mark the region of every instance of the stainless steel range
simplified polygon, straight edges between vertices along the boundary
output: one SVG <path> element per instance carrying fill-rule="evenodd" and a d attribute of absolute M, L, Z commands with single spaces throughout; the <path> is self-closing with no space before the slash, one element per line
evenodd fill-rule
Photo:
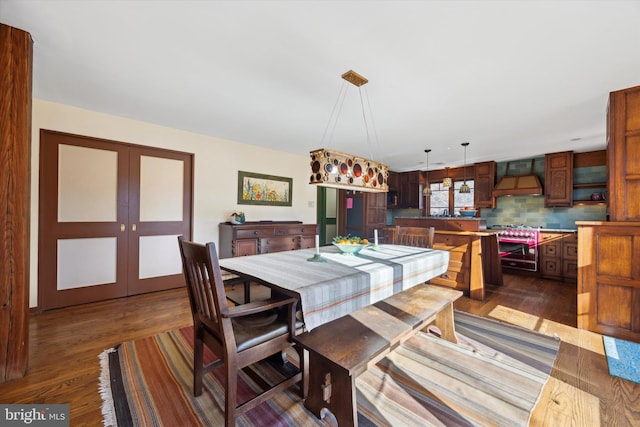
<path fill-rule="evenodd" d="M 538 247 L 540 239 L 540 228 L 521 225 L 508 225 L 506 226 L 498 226 L 492 228 L 503 228 L 497 235 L 502 267 L 530 271 L 538 271 Z"/>

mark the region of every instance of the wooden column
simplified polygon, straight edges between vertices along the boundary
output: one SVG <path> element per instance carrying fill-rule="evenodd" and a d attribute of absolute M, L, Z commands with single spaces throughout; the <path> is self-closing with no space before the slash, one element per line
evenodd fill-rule
<path fill-rule="evenodd" d="M 29 309 L 29 277 L 30 187 L 32 83 L 32 41 L 30 34 L 15 28 L 0 24 L 0 326 L 0 384 L 25 375 L 28 359 Z"/>

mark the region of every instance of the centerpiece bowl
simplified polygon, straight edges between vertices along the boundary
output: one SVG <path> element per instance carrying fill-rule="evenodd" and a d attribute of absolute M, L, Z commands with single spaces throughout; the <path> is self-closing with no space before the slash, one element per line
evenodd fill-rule
<path fill-rule="evenodd" d="M 345 244 L 335 243 L 334 241 L 333 245 L 339 248 L 342 254 L 347 255 L 351 255 L 359 253 L 363 248 L 367 246 L 368 245 L 362 244 Z"/>
<path fill-rule="evenodd" d="M 459 212 L 461 216 L 466 217 L 473 217 L 476 215 L 477 211 L 476 209 L 460 209 L 460 211 Z"/>

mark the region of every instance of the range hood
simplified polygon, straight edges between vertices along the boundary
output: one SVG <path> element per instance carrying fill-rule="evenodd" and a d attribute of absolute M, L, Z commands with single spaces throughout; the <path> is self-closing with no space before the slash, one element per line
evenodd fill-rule
<path fill-rule="evenodd" d="M 494 188 L 492 194 L 493 197 L 523 195 L 543 195 L 543 188 L 539 178 L 536 174 L 533 173 L 534 160 L 532 158 L 531 163 L 531 170 L 529 174 L 517 175 L 509 175 L 509 162 L 507 165 L 507 174 L 501 178 Z"/>

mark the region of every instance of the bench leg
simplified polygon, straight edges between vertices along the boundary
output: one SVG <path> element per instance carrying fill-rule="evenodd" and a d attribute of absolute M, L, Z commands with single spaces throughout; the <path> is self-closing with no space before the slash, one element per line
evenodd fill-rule
<path fill-rule="evenodd" d="M 450 304 L 441 311 L 436 314 L 435 325 L 440 329 L 441 333 L 441 337 L 451 342 L 456 343 L 458 342 L 457 337 L 455 331 L 453 311 L 453 304 Z"/>
<path fill-rule="evenodd" d="M 358 425 L 355 380 L 347 371 L 314 352 L 309 351 L 309 388 L 305 405 L 317 418 L 322 419 L 322 409 L 327 408 L 336 418 L 339 427 L 350 427 Z"/>

